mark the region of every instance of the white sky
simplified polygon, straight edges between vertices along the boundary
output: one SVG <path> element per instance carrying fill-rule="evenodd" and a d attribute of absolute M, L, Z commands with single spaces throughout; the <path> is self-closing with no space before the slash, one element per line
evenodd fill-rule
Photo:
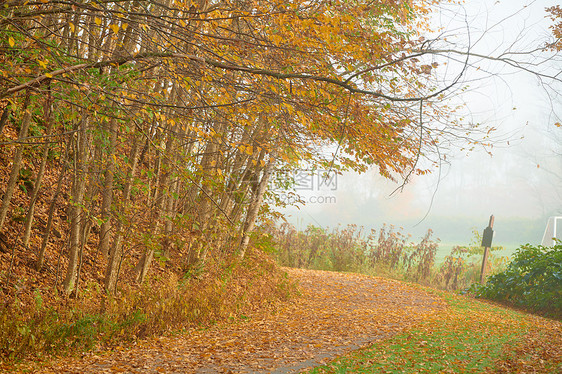
<path fill-rule="evenodd" d="M 299 210 L 291 209 L 283 211 L 290 215 L 289 220 L 301 228 L 310 223 L 333 227 L 339 223 L 345 225 L 351 223 L 377 229 L 384 223 L 404 226 L 405 231 L 418 236 L 428 228 L 434 228 L 438 237 L 451 236 L 443 222 L 461 220 L 451 231 L 458 231 L 459 241 L 470 239 L 472 227 L 483 229 L 492 213 L 496 218 L 496 237 L 512 244 L 512 239 L 501 235 L 498 231 L 509 231 L 501 224 L 515 220 L 544 220 L 551 215 L 562 215 L 562 130 L 553 125 L 562 111 L 562 99 L 555 91 L 562 92 L 562 85 L 545 92 L 534 75 L 517 73 L 501 64 L 482 62 L 482 69 L 495 72 L 496 77 L 479 80 L 483 74 L 473 70 L 466 78 L 477 80 L 471 83 L 470 91 L 459 98 L 466 103 L 467 115 L 475 121 L 497 127 L 499 141 L 492 150 L 492 158 L 481 149 L 468 154 L 460 151 L 448 158 L 450 164 L 442 167 L 440 178 L 437 171 L 428 176 L 416 177 L 402 192 L 389 197 L 396 186 L 380 177 L 375 170 L 363 175 L 348 174 L 338 177 L 337 191 L 325 190 L 302 194 L 306 198 L 323 196 L 325 201 L 332 195 L 337 202 L 311 203 Z M 445 28 L 450 40 L 456 37 L 456 43 L 467 43 L 466 27 L 463 23 L 465 8 L 470 28 L 474 52 L 497 54 L 515 42 L 514 50 L 536 46 L 539 40 L 552 39 L 548 28 L 550 21 L 546 19 L 545 7 L 556 5 L 558 1 L 529 1 L 511 0 L 499 1 L 471 0 L 463 8 L 451 7 L 435 20 Z M 517 239 L 537 244 L 542 237 L 543 226 Z M 554 72 L 562 71 L 562 62 L 544 65 Z M 518 14 L 503 20 L 520 9 Z M 413 226 L 427 215 L 425 221 Z"/>

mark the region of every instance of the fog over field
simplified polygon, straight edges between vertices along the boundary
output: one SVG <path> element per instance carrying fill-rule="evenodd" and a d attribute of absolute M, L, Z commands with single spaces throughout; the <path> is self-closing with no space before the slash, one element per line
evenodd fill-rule
<path fill-rule="evenodd" d="M 464 78 L 469 86 L 467 92 L 455 94 L 454 103 L 462 105 L 466 120 L 495 127 L 493 148 L 476 147 L 472 152 L 458 148 L 443 151 L 446 156 L 439 168 L 428 165 L 434 171 L 428 175 L 414 177 L 403 189 L 391 194 L 400 185 L 380 177 L 375 169 L 363 174 L 345 173 L 321 188 L 317 185 L 297 191 L 309 203 L 299 209 L 287 208 L 288 220 L 301 229 L 310 224 L 333 227 L 339 224 L 355 224 L 377 229 L 385 223 L 401 226 L 417 240 L 431 227 L 444 244 L 469 244 L 474 227 L 482 232 L 491 214 L 495 216 L 495 244 L 512 248 L 523 243 L 540 243 L 549 216 L 562 215 L 562 129 L 556 126 L 562 112 L 562 85 L 545 89 L 537 77 L 493 62 L 479 61 L 480 71 L 473 67 Z M 550 22 L 546 17 L 545 7 L 556 5 L 558 1 L 472 1 L 463 8 L 451 7 L 434 19 L 461 45 L 467 41 L 466 27 L 470 28 L 472 52 L 496 56 L 513 43 L 531 49 L 552 39 L 549 29 Z M 555 62 L 545 62 L 552 72 L 560 74 L 561 66 Z M 463 24 L 464 10 L 468 23 Z"/>

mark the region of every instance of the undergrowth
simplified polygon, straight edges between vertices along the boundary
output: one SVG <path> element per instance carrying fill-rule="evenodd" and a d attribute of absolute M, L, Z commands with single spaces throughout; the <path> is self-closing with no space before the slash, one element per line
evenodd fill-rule
<path fill-rule="evenodd" d="M 46 303 L 43 296 L 53 290 L 36 290 L 32 300 L 17 297 L 0 305 L 0 364 L 7 364 L 27 358 L 31 359 L 47 355 L 87 351 L 105 348 L 140 338 L 198 327 L 205 327 L 241 314 L 247 315 L 265 308 L 274 308 L 278 301 L 285 300 L 296 290 L 287 277 L 270 258 L 256 251 L 247 254 L 243 260 L 234 257 L 222 262 L 210 260 L 202 274 L 183 278 L 171 273 L 164 273 L 145 282 L 140 286 L 123 285 L 115 297 L 106 295 L 98 283 L 92 281 L 85 285 L 79 299 L 71 299 L 61 296 L 51 297 Z"/>
<path fill-rule="evenodd" d="M 304 231 L 298 231 L 291 226 L 286 224 L 278 228 L 270 228 L 269 234 L 277 249 L 277 260 L 284 266 L 322 270 L 354 272 L 403 280 L 448 290 L 457 291 L 462 290 L 479 281 L 483 249 L 480 245 L 481 237 L 477 231 L 473 231 L 474 237 L 469 246 L 455 246 L 441 264 L 436 263 L 436 256 L 439 240 L 433 238 L 431 230 L 417 243 L 411 241 L 411 236 L 405 234 L 391 226 L 384 226 L 378 231 L 363 232 L 363 228 L 355 225 L 329 230 L 311 225 Z M 505 268 L 507 258 L 495 256 L 492 252 L 488 263 L 487 274 L 493 274 Z M 492 251 L 500 249 L 502 247 L 493 247 Z"/>

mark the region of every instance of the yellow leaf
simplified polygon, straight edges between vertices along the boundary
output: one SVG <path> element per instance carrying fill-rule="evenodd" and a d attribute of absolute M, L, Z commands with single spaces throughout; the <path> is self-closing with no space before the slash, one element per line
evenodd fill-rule
<path fill-rule="evenodd" d="M 95 20 L 95 22 L 98 26 L 101 25 L 101 19 L 99 17 L 95 17 L 94 22 Z"/>
<path fill-rule="evenodd" d="M 8 40 L 10 47 L 14 47 L 15 43 L 14 39 L 11 37 L 9 37 Z"/>
<path fill-rule="evenodd" d="M 45 73 L 45 76 L 48 78 L 52 78 L 53 77 L 52 74 L 48 73 Z"/>
<path fill-rule="evenodd" d="M 47 61 L 44 61 L 38 60 L 39 65 L 44 69 L 48 68 L 47 67 Z"/>
<path fill-rule="evenodd" d="M 121 27 L 122 27 L 123 30 L 126 30 L 128 26 L 128 24 L 127 23 L 123 23 Z"/>
<path fill-rule="evenodd" d="M 118 33 L 120 28 L 119 25 L 115 24 L 113 24 L 110 26 L 114 33 L 116 34 Z"/>
<path fill-rule="evenodd" d="M 69 26 L 72 33 L 73 32 L 75 31 L 75 25 L 71 22 L 69 22 Z"/>

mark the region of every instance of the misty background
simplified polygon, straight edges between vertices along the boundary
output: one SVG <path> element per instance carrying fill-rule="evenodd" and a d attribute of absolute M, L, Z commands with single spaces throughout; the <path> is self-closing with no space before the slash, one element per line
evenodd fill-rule
<path fill-rule="evenodd" d="M 453 103 L 462 105 L 463 111 L 460 115 L 469 121 L 495 127 L 493 149 L 478 147 L 471 151 L 456 149 L 447 151 L 447 159 L 429 175 L 416 176 L 402 189 L 392 194 L 400 185 L 379 176 L 377 170 L 373 169 L 364 174 L 346 173 L 322 187 L 318 187 L 318 179 L 312 188 L 296 190 L 308 204 L 298 207 L 289 207 L 282 210 L 288 221 L 301 230 L 310 224 L 331 228 L 341 225 L 354 224 L 377 230 L 384 224 L 403 228 L 402 232 L 412 234 L 412 240 L 417 241 L 431 228 L 434 233 L 433 237 L 441 239 L 440 252 L 448 252 L 453 245 L 469 245 L 475 228 L 481 233 L 488 223 L 490 215 L 495 215 L 494 246 L 503 246 L 507 255 L 522 243 L 540 244 L 548 217 L 562 214 L 562 128 L 554 126 L 560 119 L 562 85 L 546 86 L 534 75 L 516 70 L 496 61 L 476 61 L 463 80 L 471 87 L 465 92 L 454 92 Z M 547 18 L 546 7 L 557 5 L 557 1 L 486 1 L 478 0 L 462 6 L 451 5 L 442 9 L 434 18 L 436 29 L 441 27 L 446 37 L 460 47 L 467 45 L 469 28 L 472 52 L 495 56 L 506 50 L 529 50 L 553 40 L 549 26 L 553 23 Z M 551 74 L 561 74 L 562 67 L 559 61 L 542 61 L 538 69 L 545 69 Z"/>

